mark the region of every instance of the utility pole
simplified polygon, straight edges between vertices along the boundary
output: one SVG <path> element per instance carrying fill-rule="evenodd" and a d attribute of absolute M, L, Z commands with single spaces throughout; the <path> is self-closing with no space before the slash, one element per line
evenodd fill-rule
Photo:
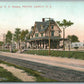
<path fill-rule="evenodd" d="M 10 52 L 13 52 L 13 37 L 14 37 L 12 33 L 12 39 L 11 43 Z"/>
<path fill-rule="evenodd" d="M 49 20 L 49 56 L 50 54 L 50 30 L 51 32 L 50 25 L 50 17 Z"/>
<path fill-rule="evenodd" d="M 3 33 L 3 49 L 5 49 L 6 37 L 5 33 L 4 35 Z"/>
<path fill-rule="evenodd" d="M 13 48 L 14 44 L 14 34 L 12 34 L 12 52 L 13 50 L 14 46 Z"/>
<path fill-rule="evenodd" d="M 51 34 L 51 30 L 50 25 L 51 27 L 50 22 L 51 18 L 43 18 L 45 19 L 49 19 L 49 53 L 48 53 L 50 56 L 50 40 Z"/>
<path fill-rule="evenodd" d="M 65 41 L 64 43 L 65 35 L 65 28 L 63 28 L 63 50 L 65 50 Z"/>

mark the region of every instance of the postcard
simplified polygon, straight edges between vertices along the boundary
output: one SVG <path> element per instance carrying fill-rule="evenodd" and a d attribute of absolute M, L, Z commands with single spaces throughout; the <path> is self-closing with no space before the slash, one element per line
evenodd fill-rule
<path fill-rule="evenodd" d="M 84 1 L 77 1 L 67 0 L 69 1 L 63 0 L 65 1 L 59 0 L 0 0 L 0 82 L 9 82 L 9 83 L 13 82 L 28 83 L 49 82 L 51 83 L 56 82 L 54 83 L 63 82 L 84 82 L 84 10 Z"/>

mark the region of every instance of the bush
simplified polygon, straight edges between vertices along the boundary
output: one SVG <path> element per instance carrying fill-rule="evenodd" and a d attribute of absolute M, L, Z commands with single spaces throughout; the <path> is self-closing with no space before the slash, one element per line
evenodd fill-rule
<path fill-rule="evenodd" d="M 70 58 L 83 59 L 84 61 L 84 52 L 72 51 L 61 51 L 51 50 L 50 52 L 50 56 L 57 57 L 65 57 Z M 30 54 L 34 54 L 46 56 L 49 56 L 48 52 L 50 51 L 47 50 L 27 50 L 29 51 L 25 51 L 22 53 Z"/>
<path fill-rule="evenodd" d="M 80 47 L 75 47 L 73 48 L 78 49 Z"/>

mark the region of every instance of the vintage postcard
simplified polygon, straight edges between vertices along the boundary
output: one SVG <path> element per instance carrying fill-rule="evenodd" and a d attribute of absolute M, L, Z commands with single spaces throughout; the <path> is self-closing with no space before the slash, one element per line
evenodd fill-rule
<path fill-rule="evenodd" d="M 61 0 L 0 0 L 0 82 L 52 82 L 84 82 L 84 1 L 83 1 Z"/>

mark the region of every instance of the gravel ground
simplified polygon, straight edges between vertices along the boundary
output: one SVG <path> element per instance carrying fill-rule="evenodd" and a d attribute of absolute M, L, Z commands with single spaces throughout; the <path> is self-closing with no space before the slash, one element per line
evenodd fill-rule
<path fill-rule="evenodd" d="M 37 71 L 40 72 L 40 75 L 48 78 L 53 79 L 60 81 L 64 81 L 68 82 L 72 81 L 70 82 L 81 82 L 79 81 L 84 82 L 84 72 L 77 71 L 64 68 L 53 66 L 48 65 L 34 62 L 29 61 L 15 58 L 8 57 L 0 55 L 0 60 L 1 60 L 14 64 L 24 67 L 32 69 Z"/>

